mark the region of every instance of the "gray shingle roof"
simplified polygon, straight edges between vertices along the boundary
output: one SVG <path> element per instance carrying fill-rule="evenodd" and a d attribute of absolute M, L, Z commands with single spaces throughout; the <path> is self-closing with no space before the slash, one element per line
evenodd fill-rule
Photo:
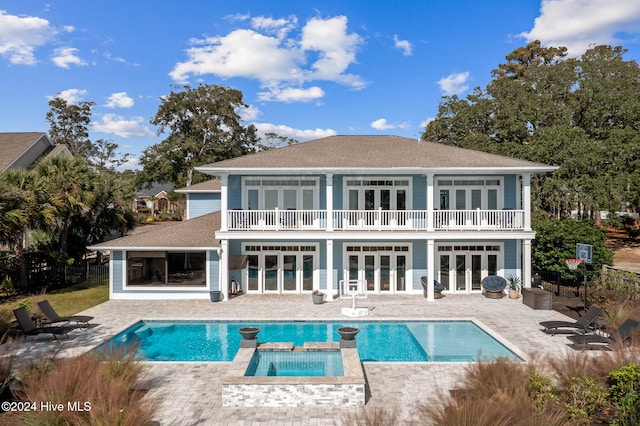
<path fill-rule="evenodd" d="M 541 171 L 549 171 L 555 169 L 546 165 L 458 147 L 395 136 L 331 136 L 269 151 L 243 156 L 198 167 L 198 170 L 212 172 L 230 170 L 261 169 L 362 169 L 381 168 L 436 169 L 451 168 L 455 169 L 474 168 L 520 168 Z"/>
<path fill-rule="evenodd" d="M 220 180 L 216 179 L 209 179 L 209 180 L 195 184 L 191 185 L 191 186 L 178 189 L 174 192 L 182 193 L 197 192 L 212 192 L 221 190 L 221 184 Z"/>
<path fill-rule="evenodd" d="M 9 132 L 7 133 L 0 133 L 0 171 L 4 171 L 31 146 L 46 134 L 42 132 Z"/>
<path fill-rule="evenodd" d="M 168 249 L 211 248 L 220 246 L 219 240 L 215 239 L 214 232 L 220 229 L 220 212 L 215 212 L 192 219 L 161 226 L 148 225 L 148 230 L 144 229 L 140 232 L 91 246 L 90 250 L 135 249 L 151 249 L 155 250 Z"/>

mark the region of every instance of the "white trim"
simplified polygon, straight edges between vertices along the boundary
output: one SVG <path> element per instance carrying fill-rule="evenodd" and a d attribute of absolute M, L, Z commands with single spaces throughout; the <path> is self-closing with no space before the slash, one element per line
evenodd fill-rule
<path fill-rule="evenodd" d="M 258 190 L 258 206 L 251 206 L 251 210 L 266 210 L 265 205 L 265 191 L 270 190 L 277 190 L 278 199 L 276 203 L 279 209 L 284 209 L 284 196 L 283 192 L 286 190 L 296 190 L 296 209 L 301 210 L 305 210 L 303 204 L 303 190 L 313 190 L 313 205 L 311 210 L 316 210 L 319 205 L 320 176 L 310 176 L 306 175 L 300 176 L 291 175 L 281 176 L 279 180 L 277 176 L 265 176 L 251 175 L 251 176 L 241 176 L 241 192 L 242 208 L 245 210 L 250 210 L 248 205 L 249 199 L 249 189 Z M 313 181 L 314 185 L 299 185 L 295 186 L 271 185 L 247 185 L 246 181 L 259 180 L 264 180 L 277 180 L 289 181 L 298 180 Z"/>
<path fill-rule="evenodd" d="M 319 288 L 320 266 L 320 244 L 317 242 L 279 242 L 275 245 L 272 241 L 265 240 L 261 241 L 246 241 L 241 244 L 241 253 L 244 255 L 253 255 L 258 256 L 258 290 L 249 290 L 248 275 L 248 269 L 242 272 L 244 282 L 242 284 L 244 291 L 248 294 L 309 294 L 314 290 Z M 296 290 L 283 290 L 282 285 L 284 279 L 282 263 L 280 260 L 284 255 L 294 255 L 299 256 L 312 255 L 313 259 L 313 281 L 311 290 L 304 290 L 302 287 L 303 282 L 302 272 L 303 262 L 298 262 L 296 270 Z M 264 261 L 264 256 L 278 256 L 278 261 L 277 282 L 278 286 L 278 290 L 265 290 L 264 283 L 264 274 L 265 270 Z M 257 250 L 251 251 L 247 250 L 247 246 L 275 246 L 273 245 L 286 246 L 307 246 L 314 247 L 314 251 L 274 250 Z"/>
<path fill-rule="evenodd" d="M 205 256 L 205 286 L 170 286 L 166 285 L 162 286 L 156 285 L 129 285 L 127 275 L 129 258 L 128 256 L 129 252 L 138 252 L 141 250 L 122 250 L 123 255 L 122 264 L 122 293 L 116 293 L 118 294 L 138 292 L 150 292 L 157 291 L 178 292 L 170 294 L 180 294 L 179 292 L 188 292 L 209 291 L 210 287 L 209 278 L 209 266 L 208 262 L 209 258 L 209 250 L 204 250 L 194 249 L 192 250 L 148 250 L 150 251 L 168 253 L 204 252 Z M 165 276 L 167 273 L 167 259 L 165 255 Z M 110 266 L 110 275 L 111 273 L 111 264 Z"/>
<path fill-rule="evenodd" d="M 312 168 L 288 167 L 277 168 L 249 167 L 235 167 L 227 168 L 205 167 L 196 167 L 196 170 L 206 174 L 217 176 L 223 173 L 233 174 L 264 175 L 268 176 L 273 175 L 285 175 L 289 174 L 312 175 L 331 173 L 342 175 L 375 174 L 388 174 L 390 170 L 388 167 L 374 168 L 325 167 Z M 393 172 L 399 174 L 405 174 L 409 175 L 433 173 L 436 174 L 454 174 L 475 175 L 479 173 L 484 174 L 510 174 L 533 173 L 542 173 L 553 172 L 559 168 L 554 166 L 536 165 L 537 166 L 471 167 L 394 167 Z"/>
<path fill-rule="evenodd" d="M 344 241 L 342 245 L 342 270 L 337 272 L 341 281 L 349 282 L 349 256 L 354 255 L 373 255 L 375 258 L 375 281 L 372 290 L 366 289 L 367 293 L 384 295 L 405 294 L 411 294 L 413 289 L 411 285 L 413 281 L 413 254 L 414 246 L 413 242 L 407 241 L 396 241 L 384 244 L 392 247 L 392 250 L 368 251 L 347 251 L 347 246 L 356 246 L 360 247 L 367 246 L 381 246 L 380 242 L 371 242 L 371 236 L 369 242 L 365 241 Z M 378 282 L 380 271 L 380 255 L 388 255 L 392 258 L 389 271 L 390 277 L 389 290 L 385 291 L 380 291 Z M 395 259 L 397 255 L 403 255 L 406 257 L 405 272 L 405 291 L 397 291 L 397 284 L 395 281 L 395 276 L 396 268 Z M 399 246 L 408 247 L 408 251 L 395 251 L 393 248 Z"/>
<path fill-rule="evenodd" d="M 474 290 L 468 287 L 468 274 L 472 265 L 468 265 L 465 272 L 465 290 L 457 290 L 455 279 L 455 271 L 456 267 L 455 260 L 455 255 L 463 255 L 467 256 L 475 254 L 482 254 L 482 259 L 481 274 L 483 279 L 488 275 L 487 256 L 491 254 L 497 254 L 496 274 L 500 276 L 504 276 L 505 267 L 504 263 L 505 259 L 505 254 L 504 241 L 455 241 L 439 242 L 435 241 L 433 254 L 434 258 L 434 279 L 439 281 L 440 263 L 440 255 L 450 254 L 449 275 L 449 289 L 445 290 L 444 293 L 451 294 L 478 294 L 482 292 L 482 286 L 479 290 Z M 483 250 L 485 251 L 457 250 L 453 249 L 450 251 L 440 251 L 439 248 L 443 246 L 452 246 L 454 245 L 472 245 L 499 246 L 500 250 L 497 252 Z"/>
<path fill-rule="evenodd" d="M 384 189 L 390 191 L 390 203 L 389 210 L 398 210 L 396 205 L 397 199 L 397 189 L 405 190 L 405 211 L 409 211 L 413 210 L 413 176 L 393 175 L 386 174 L 386 175 L 369 176 L 365 175 L 359 176 L 349 176 L 342 179 L 342 190 L 343 206 L 342 210 L 352 210 L 349 203 L 349 190 L 358 190 L 358 208 L 353 210 L 366 211 L 364 190 L 379 190 Z M 346 183 L 353 180 L 364 181 L 392 181 L 392 184 L 388 186 L 384 185 L 380 186 L 368 185 L 351 186 Z M 408 185 L 395 185 L 396 180 L 406 180 Z M 379 205 L 372 210 L 381 209 Z M 380 205 L 380 200 L 376 200 Z"/>

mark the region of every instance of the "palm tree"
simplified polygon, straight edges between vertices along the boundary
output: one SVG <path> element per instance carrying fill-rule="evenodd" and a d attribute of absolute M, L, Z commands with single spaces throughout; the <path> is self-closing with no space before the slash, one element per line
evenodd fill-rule
<path fill-rule="evenodd" d="M 97 174 L 91 168 L 86 160 L 76 157 L 55 157 L 46 159 L 38 163 L 34 171 L 44 182 L 47 187 L 48 202 L 55 210 L 56 221 L 53 230 L 57 237 L 60 256 L 66 256 L 69 252 L 69 240 L 72 224 L 76 221 L 90 217 L 96 197 Z"/>
<path fill-rule="evenodd" d="M 24 261 L 24 250 L 27 244 L 26 239 L 28 230 L 38 228 L 45 229 L 54 223 L 55 211 L 51 205 L 46 202 L 46 188 L 40 178 L 34 174 L 22 169 L 12 169 L 0 174 L 0 242 L 14 251 L 20 266 L 20 286 L 26 286 L 26 273 Z"/>

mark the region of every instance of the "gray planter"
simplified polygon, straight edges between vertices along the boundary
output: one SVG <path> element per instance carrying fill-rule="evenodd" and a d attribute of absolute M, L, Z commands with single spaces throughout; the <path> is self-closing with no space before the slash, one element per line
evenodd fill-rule
<path fill-rule="evenodd" d="M 210 300 L 213 302 L 217 302 L 221 300 L 222 299 L 222 295 L 221 291 L 210 291 Z"/>
<path fill-rule="evenodd" d="M 312 299 L 314 304 L 320 304 L 324 303 L 324 294 L 312 294 Z"/>

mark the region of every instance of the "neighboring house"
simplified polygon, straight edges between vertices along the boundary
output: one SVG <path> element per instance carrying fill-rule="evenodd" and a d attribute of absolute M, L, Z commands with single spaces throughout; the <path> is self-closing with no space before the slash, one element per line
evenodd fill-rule
<path fill-rule="evenodd" d="M 143 188 L 136 194 L 133 206 L 133 211 L 136 212 L 145 211 L 142 209 L 148 209 L 151 214 L 155 212 L 173 212 L 177 206 L 168 199 L 168 194 L 173 188 L 171 184 L 165 183 L 166 184 L 153 183 L 150 188 Z"/>
<path fill-rule="evenodd" d="M 456 147 L 393 136 L 334 136 L 197 167 L 198 171 L 218 177 L 200 192 L 194 187 L 179 190 L 188 194 L 189 220 L 148 233 L 126 237 L 97 245 L 92 248 L 111 251 L 111 298 L 207 298 L 210 290 L 221 290 L 227 297 L 231 280 L 239 282 L 244 293 L 311 293 L 315 288 L 326 292 L 329 300 L 348 291 L 349 285 L 358 286 L 358 291 L 377 294 L 422 294 L 421 277 L 427 276 L 429 301 L 434 299 L 434 280 L 442 283 L 449 294 L 481 293 L 481 280 L 488 275 L 519 275 L 527 287 L 531 282 L 531 242 L 536 234 L 531 228 L 531 175 L 554 171 L 555 167 Z"/>
<path fill-rule="evenodd" d="M 206 181 L 195 184 L 188 187 L 176 190 L 175 192 L 186 194 L 186 204 L 185 219 L 191 219 L 215 211 L 221 211 L 220 198 L 221 188 L 219 179 L 211 179 Z"/>
<path fill-rule="evenodd" d="M 13 132 L 11 133 L 0 133 L 0 172 L 17 168 L 28 169 L 33 167 L 38 160 L 47 157 L 54 157 L 59 155 L 68 156 L 72 156 L 66 145 L 56 145 L 51 142 L 46 133 L 40 132 Z"/>

